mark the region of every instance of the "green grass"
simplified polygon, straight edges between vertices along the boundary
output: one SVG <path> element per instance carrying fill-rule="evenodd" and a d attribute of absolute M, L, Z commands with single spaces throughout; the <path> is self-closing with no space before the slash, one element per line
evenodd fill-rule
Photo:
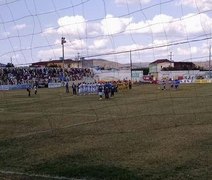
<path fill-rule="evenodd" d="M 165 179 L 169 180 L 178 179 L 194 179 L 198 180 L 205 179 L 211 179 L 212 165 L 212 84 L 192 84 L 188 85 L 182 85 L 179 90 L 171 90 L 163 91 L 158 89 L 156 85 L 145 85 L 134 87 L 132 90 L 120 92 L 112 99 L 99 101 L 97 95 L 81 96 L 73 96 L 70 94 L 65 94 L 65 89 L 40 89 L 37 96 L 33 95 L 28 98 L 26 90 L 4 92 L 0 92 L 0 178 L 13 179 L 22 179 L 27 178 L 20 175 L 6 175 L 2 171 L 11 171 L 29 174 L 57 176 L 63 177 L 93 179 L 121 179 L 125 180 L 148 179 Z M 30 177 L 30 179 L 36 179 L 36 177 Z"/>

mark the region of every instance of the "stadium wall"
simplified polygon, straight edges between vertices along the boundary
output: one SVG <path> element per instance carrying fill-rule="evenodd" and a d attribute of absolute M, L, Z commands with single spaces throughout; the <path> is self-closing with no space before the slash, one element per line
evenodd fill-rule
<path fill-rule="evenodd" d="M 18 85 L 0 85 L 0 90 L 14 90 L 27 89 L 27 87 L 31 86 L 28 84 L 20 84 Z"/>
<path fill-rule="evenodd" d="M 125 80 L 131 80 L 131 71 L 129 70 L 95 70 L 94 73 L 94 79 L 97 81 L 110 81 Z"/>
<path fill-rule="evenodd" d="M 193 80 L 194 83 L 194 80 L 198 79 L 198 77 L 203 77 L 205 79 L 209 79 L 208 71 L 192 70 L 186 70 L 184 71 L 160 71 L 158 74 L 158 79 L 159 81 L 165 79 L 176 79 L 183 80 L 181 79 L 188 80 Z"/>

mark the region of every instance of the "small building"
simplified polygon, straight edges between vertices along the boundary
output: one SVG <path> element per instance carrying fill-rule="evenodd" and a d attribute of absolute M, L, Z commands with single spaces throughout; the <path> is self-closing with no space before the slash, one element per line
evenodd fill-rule
<path fill-rule="evenodd" d="M 174 70 L 196 70 L 197 69 L 195 64 L 192 62 L 174 62 Z"/>
<path fill-rule="evenodd" d="M 85 68 L 93 68 L 94 64 L 94 60 L 87 60 L 83 59 L 82 62 L 82 67 Z"/>
<path fill-rule="evenodd" d="M 159 80 L 172 78 L 170 79 L 195 79 L 195 78 L 200 72 L 199 70 L 193 62 L 177 62 L 171 61 L 167 59 L 159 59 L 149 64 L 149 74 L 153 76 L 153 80 Z"/>
<path fill-rule="evenodd" d="M 162 68 L 167 68 L 174 67 L 174 62 L 167 59 L 159 59 L 149 64 L 149 74 L 153 76 L 153 80 L 158 80 L 159 73 L 164 69 Z"/>
<path fill-rule="evenodd" d="M 33 63 L 32 63 L 31 67 L 38 67 L 42 68 L 49 67 L 54 67 L 63 68 L 63 67 L 67 69 L 68 68 L 82 68 L 82 61 L 77 61 L 69 59 L 65 59 L 64 61 L 62 60 L 56 60 L 44 61 Z"/>
<path fill-rule="evenodd" d="M 0 64 L 0 68 L 2 68 L 6 67 L 6 65 L 1 63 Z"/>

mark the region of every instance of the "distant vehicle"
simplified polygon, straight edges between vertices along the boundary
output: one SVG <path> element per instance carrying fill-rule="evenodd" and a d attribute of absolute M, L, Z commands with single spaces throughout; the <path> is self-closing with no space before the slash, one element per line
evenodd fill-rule
<path fill-rule="evenodd" d="M 143 75 L 143 79 L 142 79 L 141 83 L 147 84 L 151 84 L 156 82 L 153 80 L 153 76 L 151 75 Z"/>

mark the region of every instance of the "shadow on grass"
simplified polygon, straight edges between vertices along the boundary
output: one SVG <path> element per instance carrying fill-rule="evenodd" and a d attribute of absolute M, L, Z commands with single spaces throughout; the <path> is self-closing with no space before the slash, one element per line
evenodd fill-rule
<path fill-rule="evenodd" d="M 202 140 L 199 146 L 201 154 L 190 151 L 192 155 L 191 157 L 185 156 L 182 160 L 166 162 L 162 160 L 158 161 L 152 159 L 140 166 L 128 168 L 114 164 L 121 164 L 121 162 L 110 162 L 108 157 L 104 152 L 93 149 L 83 151 L 72 154 L 59 156 L 57 153 L 50 160 L 43 157 L 38 159 L 31 154 L 31 149 L 28 149 L 28 141 L 21 142 L 16 140 L 10 141 L 0 141 L 0 170 L 8 170 L 31 174 L 69 177 L 74 178 L 116 180 L 156 180 L 202 180 L 211 179 L 211 166 L 208 159 L 211 151 L 211 139 L 210 138 Z M 16 177 L 12 179 L 17 179 Z"/>
<path fill-rule="evenodd" d="M 98 179 L 106 179 L 104 180 L 111 179 L 134 180 L 141 179 L 141 177 L 137 174 L 136 173 L 125 168 L 116 167 L 112 165 L 104 165 L 99 163 L 95 163 L 95 161 L 91 162 L 90 158 L 83 155 L 78 154 L 73 156 L 70 155 L 62 157 L 52 161 L 45 162 L 41 164 L 39 164 L 26 171 L 33 173 L 43 174 L 47 174 L 57 176 L 62 176 L 74 178 Z"/>

